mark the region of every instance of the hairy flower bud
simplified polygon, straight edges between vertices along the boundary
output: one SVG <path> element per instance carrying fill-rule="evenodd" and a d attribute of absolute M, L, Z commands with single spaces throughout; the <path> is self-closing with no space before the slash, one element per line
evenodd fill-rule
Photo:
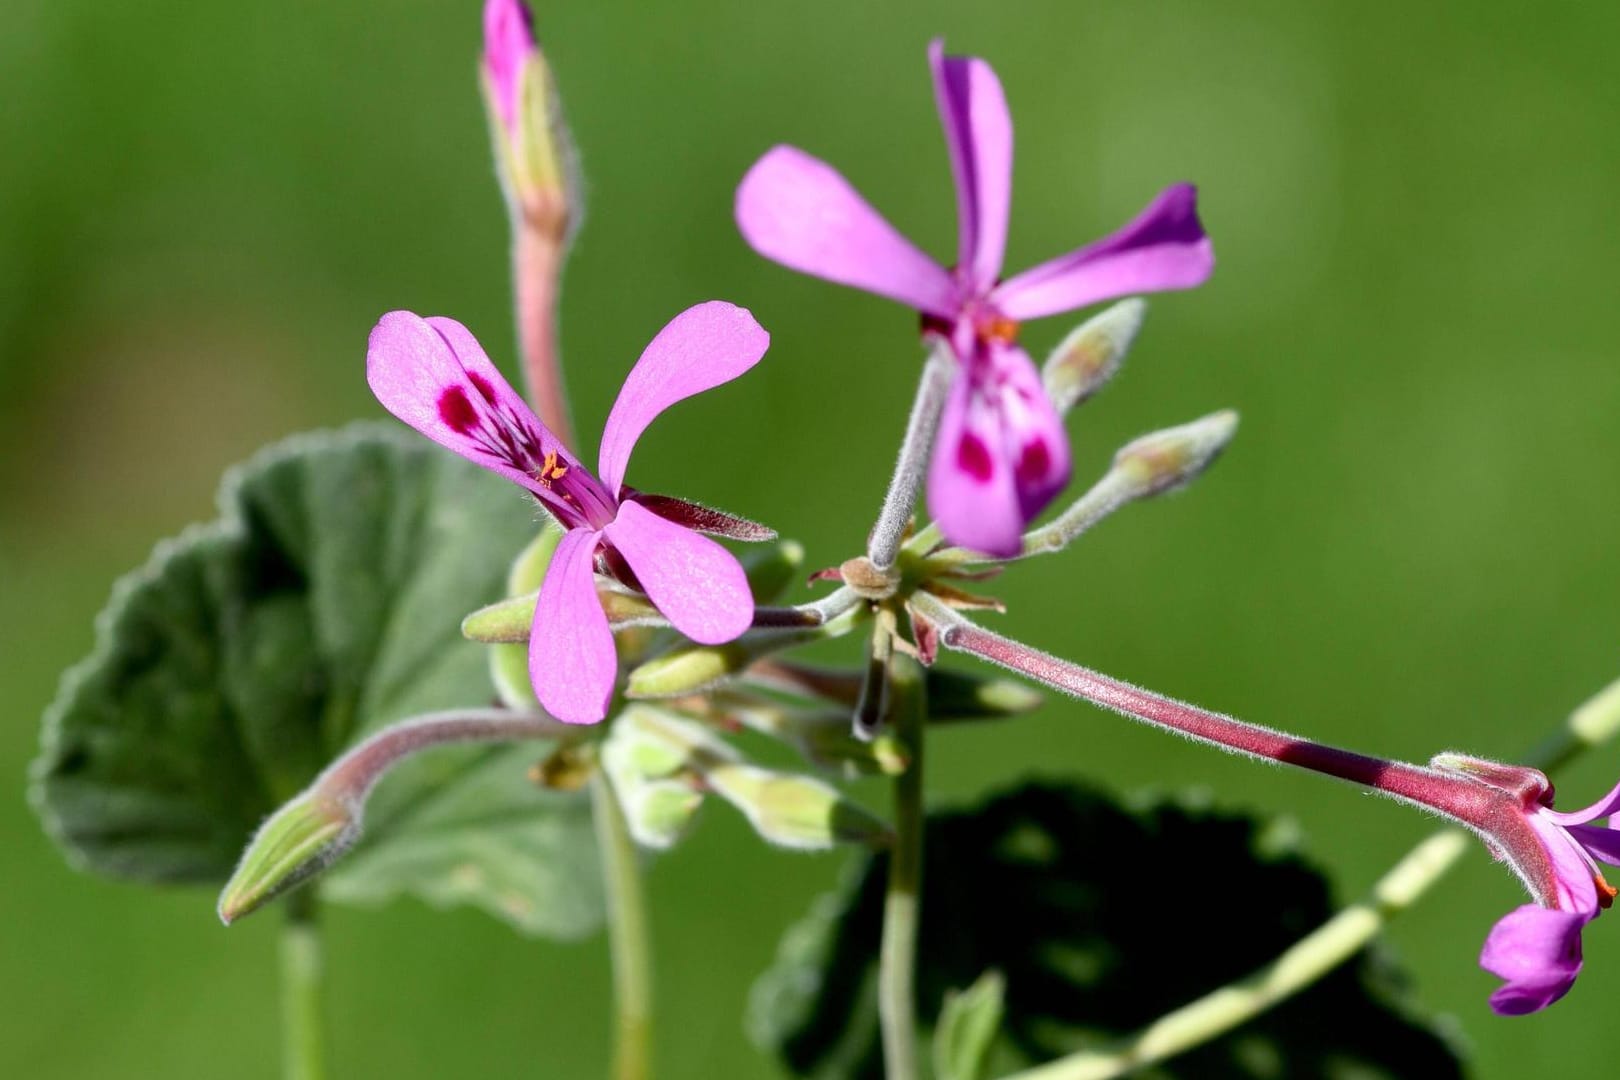
<path fill-rule="evenodd" d="M 549 67 L 537 44 L 529 11 L 520 0 L 487 0 L 484 12 L 484 48 L 481 72 L 500 178 L 514 215 L 560 239 L 566 236 L 579 214 L 578 185 L 574 178 L 575 154 Z"/>
<path fill-rule="evenodd" d="M 1131 484 L 1133 496 L 1139 498 L 1162 493 L 1188 484 L 1210 466 L 1230 442 L 1238 427 L 1238 414 L 1231 410 L 1222 410 L 1187 424 L 1143 436 L 1126 445 L 1115 456 L 1113 468 Z"/>
<path fill-rule="evenodd" d="M 307 792 L 277 810 L 257 831 L 221 894 L 217 908 L 221 920 L 228 925 L 318 873 L 349 849 L 361 833 L 358 814 L 342 801 L 313 792 Z"/>
<path fill-rule="evenodd" d="M 1130 298 L 1115 304 L 1078 326 L 1050 354 L 1043 368 L 1042 375 L 1046 392 L 1059 413 L 1064 413 L 1096 394 L 1119 370 L 1145 317 L 1147 303 L 1139 298 Z"/>
<path fill-rule="evenodd" d="M 834 787 L 808 776 L 776 772 L 749 764 L 733 763 L 712 768 L 705 777 L 716 793 L 742 811 L 762 838 L 778 846 L 801 850 L 823 850 L 840 843 L 881 844 L 891 836 L 886 823 L 845 798 Z"/>

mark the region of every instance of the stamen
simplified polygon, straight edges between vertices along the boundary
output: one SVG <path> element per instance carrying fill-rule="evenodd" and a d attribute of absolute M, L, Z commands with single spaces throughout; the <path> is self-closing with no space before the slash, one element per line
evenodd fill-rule
<path fill-rule="evenodd" d="M 1600 873 L 1594 872 L 1594 883 L 1598 892 L 1598 903 L 1601 909 L 1609 909 L 1620 895 L 1620 891 L 1608 883 Z"/>
<path fill-rule="evenodd" d="M 996 342 L 1007 345 L 1015 344 L 1019 334 L 1020 326 L 1018 322 L 1004 316 L 997 315 L 984 320 L 978 328 L 980 337 L 989 342 Z"/>
<path fill-rule="evenodd" d="M 561 479 L 569 470 L 569 466 L 559 465 L 559 455 L 554 449 L 545 453 L 540 470 L 537 477 L 544 486 L 549 488 L 553 481 Z"/>

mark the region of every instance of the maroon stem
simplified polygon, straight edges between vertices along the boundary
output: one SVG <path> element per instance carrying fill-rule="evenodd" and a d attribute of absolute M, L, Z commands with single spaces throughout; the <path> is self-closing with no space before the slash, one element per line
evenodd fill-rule
<path fill-rule="evenodd" d="M 1335 777 L 1432 810 L 1482 832 L 1499 828 L 1504 794 L 1475 781 L 1407 763 L 1376 758 L 1311 741 L 1171 699 L 1052 656 L 958 619 L 942 621 L 941 640 L 945 646 L 981 657 L 1050 686 L 1116 712 L 1234 752 Z"/>
<path fill-rule="evenodd" d="M 368 738 L 330 765 L 312 785 L 310 791 L 344 804 L 363 803 L 369 791 L 391 767 L 409 755 L 437 746 L 470 742 L 489 742 L 576 737 L 581 730 L 540 714 L 527 714 L 497 709 L 467 710 L 429 714 L 385 729 Z"/>
<path fill-rule="evenodd" d="M 563 229 L 522 213 L 514 215 L 514 271 L 516 314 L 528 396 L 543 423 L 565 446 L 574 446 L 559 358 L 556 321 L 559 286 L 566 242 Z"/>

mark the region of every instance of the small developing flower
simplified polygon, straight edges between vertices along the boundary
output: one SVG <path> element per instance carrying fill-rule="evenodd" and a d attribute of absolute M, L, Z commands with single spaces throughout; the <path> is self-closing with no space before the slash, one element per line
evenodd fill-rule
<path fill-rule="evenodd" d="M 678 315 L 652 340 L 629 375 L 607 420 L 600 447 L 598 477 L 592 476 L 508 385 L 470 332 L 454 320 L 396 312 L 385 315 L 371 334 L 367 360 L 368 382 L 381 403 L 397 417 L 438 443 L 526 488 L 565 530 L 544 573 L 529 639 L 529 674 L 540 704 L 555 718 L 571 723 L 595 723 L 603 718 L 618 675 L 614 639 L 596 587 L 597 568 L 645 594 L 673 627 L 695 642 L 717 645 L 734 639 L 750 626 L 754 604 L 743 568 L 724 547 L 646 507 L 622 480 L 636 440 L 654 418 L 673 403 L 736 378 L 759 362 L 770 338 L 746 310 L 718 301 L 698 305 Z"/>
<path fill-rule="evenodd" d="M 1520 906 L 1498 921 L 1488 935 L 1480 956 L 1481 967 L 1506 981 L 1490 997 L 1490 1007 L 1500 1015 L 1522 1015 L 1544 1009 L 1567 994 L 1583 967 L 1581 935 L 1586 925 L 1612 905 L 1618 891 L 1606 881 L 1597 863 L 1620 865 L 1620 834 L 1614 814 L 1620 807 L 1620 785 L 1590 806 L 1564 814 L 1553 809 L 1554 789 L 1541 772 L 1447 753 L 1434 758 L 1433 765 L 1520 795 L 1530 843 L 1496 843 L 1494 848 L 1524 880 L 1536 902 Z M 1607 825 L 1592 824 L 1607 816 Z"/>
<path fill-rule="evenodd" d="M 1166 188 L 1131 224 L 1103 239 L 1003 281 L 1001 277 L 1011 193 L 1012 128 L 1000 82 L 988 63 L 973 57 L 947 57 L 937 39 L 928 52 L 958 197 L 959 239 L 956 266 L 943 269 L 893 228 L 830 166 L 796 148 L 778 145 L 754 164 L 738 188 L 735 213 L 741 231 L 754 250 L 793 269 L 900 301 L 921 311 L 925 336 L 948 340 L 959 367 L 940 423 L 928 479 L 928 508 L 952 543 L 1002 557 L 1018 552 L 1022 527 L 1046 506 L 1069 479 L 1070 459 L 1062 422 L 1030 358 L 1018 344 L 1019 323 L 1125 295 L 1193 287 L 1205 281 L 1213 267 L 1213 250 L 1197 218 L 1195 190 L 1185 183 Z"/>
<path fill-rule="evenodd" d="M 531 14 L 521 0 L 487 0 L 484 10 L 484 43 L 481 71 L 499 175 L 514 213 L 561 239 L 579 217 L 572 141 L 563 119 L 550 69 L 536 42 Z"/>

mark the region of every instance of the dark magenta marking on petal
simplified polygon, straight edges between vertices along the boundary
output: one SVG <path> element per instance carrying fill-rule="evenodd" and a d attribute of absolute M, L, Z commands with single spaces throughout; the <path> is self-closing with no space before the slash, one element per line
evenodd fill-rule
<path fill-rule="evenodd" d="M 1053 465 L 1051 452 L 1044 439 L 1037 439 L 1024 446 L 1016 467 L 1016 475 L 1021 482 L 1034 483 L 1045 479 Z"/>
<path fill-rule="evenodd" d="M 464 390 L 458 386 L 450 386 L 441 393 L 437 405 L 439 415 L 442 421 L 459 434 L 465 435 L 478 426 L 478 414 Z"/>
<path fill-rule="evenodd" d="M 476 372 L 468 371 L 467 376 L 484 399 L 493 406 L 497 404 L 494 388 L 487 378 Z"/>
<path fill-rule="evenodd" d="M 957 452 L 957 463 L 960 468 L 975 480 L 981 483 L 988 482 L 993 472 L 993 463 L 988 449 L 982 440 L 972 433 L 966 433 L 961 438 Z"/>

